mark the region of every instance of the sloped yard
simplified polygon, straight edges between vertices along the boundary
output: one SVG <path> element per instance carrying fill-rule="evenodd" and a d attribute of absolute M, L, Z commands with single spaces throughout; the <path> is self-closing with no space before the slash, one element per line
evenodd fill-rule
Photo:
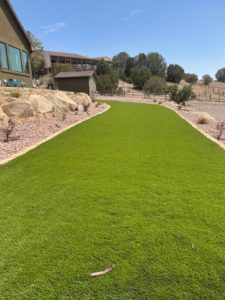
<path fill-rule="evenodd" d="M 111 110 L 104 114 L 72 129 L 16 160 L 0 168 L 0 299 L 225 299 L 225 152 L 212 142 L 207 139 L 167 108 L 143 104 L 110 102 Z M 112 273 L 102 277 L 91 278 L 88 273 L 102 270 L 113 264 L 117 265 Z"/>

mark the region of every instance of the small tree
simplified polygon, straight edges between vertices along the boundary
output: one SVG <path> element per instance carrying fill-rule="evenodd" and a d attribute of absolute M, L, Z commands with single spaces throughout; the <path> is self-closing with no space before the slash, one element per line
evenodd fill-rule
<path fill-rule="evenodd" d="M 172 92 L 171 90 L 170 96 L 170 100 L 176 102 L 178 104 L 183 104 L 181 105 L 185 106 L 186 102 L 192 100 L 196 97 L 193 91 L 191 86 L 185 86 L 181 89 L 179 89 L 176 87 Z"/>
<path fill-rule="evenodd" d="M 131 69 L 131 80 L 135 87 L 139 89 L 143 89 L 144 85 L 149 79 L 151 77 L 151 73 L 148 67 L 136 67 Z"/>
<path fill-rule="evenodd" d="M 183 78 L 185 73 L 183 68 L 180 66 L 176 64 L 172 64 L 168 66 L 167 73 L 167 81 L 172 82 L 179 83 Z"/>
<path fill-rule="evenodd" d="M 144 88 L 143 88 L 146 95 L 155 94 L 164 93 L 166 91 L 167 87 L 167 85 L 166 80 L 158 76 L 153 76 L 144 84 Z"/>
<path fill-rule="evenodd" d="M 33 77 L 37 79 L 42 75 L 44 74 L 44 65 L 43 48 L 43 44 L 41 40 L 36 37 L 29 31 L 27 31 L 27 35 L 31 42 L 33 49 L 33 51 L 31 55 L 31 64 Z"/>
<path fill-rule="evenodd" d="M 216 79 L 220 82 L 225 82 L 225 68 L 221 68 L 223 69 L 218 70 L 216 74 Z"/>
<path fill-rule="evenodd" d="M 96 72 L 97 75 L 102 75 L 110 73 L 110 68 L 109 63 L 102 59 L 97 65 Z"/>
<path fill-rule="evenodd" d="M 204 85 L 209 85 L 213 80 L 211 76 L 207 74 L 205 74 L 202 78 Z"/>
<path fill-rule="evenodd" d="M 185 81 L 188 83 L 192 84 L 196 84 L 198 80 L 198 76 L 195 74 L 186 73 L 184 77 Z"/>

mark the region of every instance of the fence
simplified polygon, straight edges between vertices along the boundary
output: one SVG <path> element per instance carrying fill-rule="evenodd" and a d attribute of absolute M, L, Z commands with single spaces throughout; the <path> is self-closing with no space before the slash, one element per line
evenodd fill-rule
<path fill-rule="evenodd" d="M 159 100 L 169 100 L 169 95 L 167 94 L 145 94 L 144 92 L 135 90 L 132 90 L 128 92 L 124 91 L 110 91 L 102 93 L 99 94 L 102 96 L 117 96 L 122 97 L 142 99 Z M 197 101 L 208 102 L 225 102 L 225 92 L 223 91 L 215 91 L 211 93 L 196 93 L 196 99 Z"/>

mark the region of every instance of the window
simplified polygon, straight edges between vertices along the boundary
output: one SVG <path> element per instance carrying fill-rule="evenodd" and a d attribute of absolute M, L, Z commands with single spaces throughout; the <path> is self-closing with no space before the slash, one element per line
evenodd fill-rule
<path fill-rule="evenodd" d="M 0 58 L 1 68 L 4 69 L 8 69 L 8 63 L 6 49 L 6 45 L 0 42 Z"/>
<path fill-rule="evenodd" d="M 23 72 L 25 73 L 29 73 L 29 66 L 28 53 L 26 51 L 22 51 L 23 61 Z"/>
<path fill-rule="evenodd" d="M 13 71 L 22 72 L 22 67 L 21 54 L 19 49 L 17 48 L 15 48 L 11 46 L 9 46 L 9 53 L 11 65 L 11 68 Z"/>

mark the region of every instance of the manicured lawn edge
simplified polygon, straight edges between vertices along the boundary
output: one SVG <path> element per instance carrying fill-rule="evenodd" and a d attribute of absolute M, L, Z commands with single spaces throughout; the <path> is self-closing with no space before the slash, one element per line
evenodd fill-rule
<path fill-rule="evenodd" d="M 224 150 L 225 150 L 225 145 L 221 142 L 217 140 L 218 139 L 212 137 L 212 136 L 208 134 L 197 126 L 187 118 L 180 114 L 175 108 L 168 105 L 166 105 L 164 104 L 163 106 L 173 111 L 180 117 L 188 123 L 195 129 L 197 130 L 203 135 L 207 138 L 215 143 L 219 146 Z"/>
<path fill-rule="evenodd" d="M 53 134 L 39 142 L 34 144 L 33 145 L 28 147 L 21 151 L 20 151 L 13 155 L 9 158 L 2 160 L 0 160 L 0 165 L 3 165 L 25 154 L 50 140 L 64 132 L 78 125 L 95 117 L 104 113 L 110 109 L 111 107 L 111 106 L 107 104 L 107 108 L 102 111 L 94 115 L 90 116 L 85 119 L 79 121 Z"/>

